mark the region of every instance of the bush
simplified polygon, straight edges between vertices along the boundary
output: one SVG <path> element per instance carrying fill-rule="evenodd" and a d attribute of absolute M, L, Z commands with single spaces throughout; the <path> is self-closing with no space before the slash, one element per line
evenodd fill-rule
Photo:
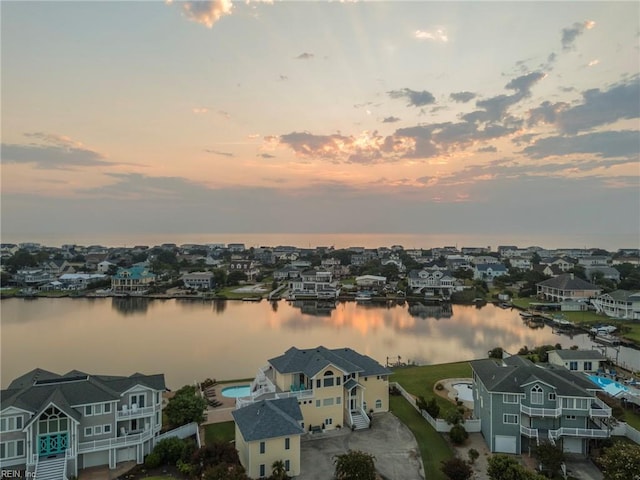
<path fill-rule="evenodd" d="M 435 389 L 439 391 L 441 391 L 445 388 L 444 387 L 441 383 L 437 383 L 435 386 Z"/>
<path fill-rule="evenodd" d="M 457 445 L 461 445 L 465 442 L 469 435 L 464 426 L 460 424 L 455 424 L 451 429 L 449 433 L 452 442 Z"/>
<path fill-rule="evenodd" d="M 476 461 L 479 457 L 479 453 L 476 449 L 472 448 L 468 451 L 469 460 L 471 464 L 475 463 L 475 459 Z"/>
<path fill-rule="evenodd" d="M 472 477 L 473 471 L 471 467 L 464 461 L 458 458 L 454 457 L 444 462 L 443 460 L 441 470 L 449 479 L 454 480 L 466 480 Z"/>
<path fill-rule="evenodd" d="M 425 409 L 433 419 L 438 418 L 440 412 L 440 408 L 437 402 L 435 397 L 432 397 L 430 401 L 427 404 Z"/>
<path fill-rule="evenodd" d="M 162 464 L 167 464 L 174 465 L 181 459 L 186 448 L 186 442 L 176 437 L 171 437 L 160 440 L 156 445 L 152 453 L 154 453 L 158 455 Z"/>
<path fill-rule="evenodd" d="M 147 456 L 144 463 L 147 468 L 149 469 L 153 469 L 159 467 L 162 463 L 162 459 L 160 455 L 154 451 L 148 455 Z"/>
<path fill-rule="evenodd" d="M 450 410 L 446 413 L 444 418 L 449 424 L 456 425 L 461 423 L 464 421 L 464 417 L 462 412 L 457 409 L 453 410 Z"/>

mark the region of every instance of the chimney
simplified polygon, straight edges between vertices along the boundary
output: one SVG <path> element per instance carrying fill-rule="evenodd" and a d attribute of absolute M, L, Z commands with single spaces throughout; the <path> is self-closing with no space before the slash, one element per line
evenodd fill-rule
<path fill-rule="evenodd" d="M 574 273 L 571 273 L 570 276 L 571 280 L 574 280 L 575 276 L 574 278 Z"/>

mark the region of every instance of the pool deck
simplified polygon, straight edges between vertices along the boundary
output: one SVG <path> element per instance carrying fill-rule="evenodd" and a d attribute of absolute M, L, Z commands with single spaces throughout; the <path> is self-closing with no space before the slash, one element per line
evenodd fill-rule
<path fill-rule="evenodd" d="M 448 378 L 440 381 L 440 382 L 444 387 L 447 392 L 447 397 L 455 404 L 458 393 L 453 385 L 457 383 L 466 383 L 473 384 L 473 378 Z M 472 401 L 461 400 L 464 406 L 473 412 L 474 405 Z"/>
<path fill-rule="evenodd" d="M 202 424 L 208 424 L 225 422 L 233 420 L 231 413 L 235 408 L 236 403 L 235 398 L 229 398 L 222 395 L 221 391 L 225 388 L 237 386 L 246 386 L 248 382 L 244 381 L 244 382 L 216 384 L 214 388 L 215 390 L 215 398 L 222 404 L 216 408 L 208 407 L 206 414 L 205 420 Z"/>

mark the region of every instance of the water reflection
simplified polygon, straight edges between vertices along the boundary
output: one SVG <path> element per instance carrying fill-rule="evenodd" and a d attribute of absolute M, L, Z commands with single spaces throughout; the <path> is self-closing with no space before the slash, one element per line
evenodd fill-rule
<path fill-rule="evenodd" d="M 564 349 L 576 345 L 585 349 L 594 345 L 586 334 L 569 336 L 555 332 L 548 326 L 532 328 L 523 322 L 516 311 L 499 309 L 489 305 L 483 308 L 456 305 L 435 309 L 427 305 L 361 305 L 354 302 L 334 302 L 322 306 L 315 302 L 301 304 L 281 302 L 200 301 L 152 300 L 139 298 L 93 299 L 40 299 L 30 302 L 14 299 L 2 300 L 1 370 L 3 385 L 30 369 L 38 367 L 62 373 L 74 369 L 105 374 L 125 374 L 137 371 L 149 373 L 165 372 L 169 387 L 173 389 L 202 378 L 250 378 L 267 359 L 281 354 L 293 345 L 303 349 L 323 345 L 329 348 L 349 346 L 384 363 L 387 357 L 400 357 L 423 364 L 443 363 L 486 357 L 488 351 L 499 345 L 509 352 L 516 352 L 526 345 L 530 348 L 541 345 L 561 343 Z M 620 359 L 640 367 L 640 351 L 621 350 Z M 51 345 L 64 354 L 52 355 Z"/>

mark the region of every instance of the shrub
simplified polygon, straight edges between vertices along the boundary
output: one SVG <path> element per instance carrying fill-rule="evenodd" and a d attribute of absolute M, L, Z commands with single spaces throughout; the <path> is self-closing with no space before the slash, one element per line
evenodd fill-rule
<path fill-rule="evenodd" d="M 460 459 L 455 457 L 443 462 L 442 463 L 441 471 L 450 479 L 453 480 L 466 480 L 472 477 L 473 471 L 467 463 Z"/>
<path fill-rule="evenodd" d="M 435 389 L 439 391 L 441 391 L 445 388 L 444 387 L 441 383 L 437 383 L 435 386 Z"/>
<path fill-rule="evenodd" d="M 479 453 L 476 449 L 472 448 L 468 451 L 469 460 L 471 464 L 475 463 L 475 460 L 479 458 Z"/>
<path fill-rule="evenodd" d="M 154 452 L 150 453 L 145 459 L 145 466 L 149 469 L 153 469 L 158 467 L 162 464 L 162 460 L 161 456 L 154 451 Z"/>
<path fill-rule="evenodd" d="M 466 430 L 463 425 L 459 424 L 455 424 L 451 429 L 449 433 L 451 440 L 454 444 L 459 445 L 463 444 L 469 436 Z"/>
<path fill-rule="evenodd" d="M 440 408 L 435 397 L 432 397 L 430 401 L 427 404 L 425 409 L 429 414 L 432 418 L 438 418 L 438 416 L 440 412 Z"/>
<path fill-rule="evenodd" d="M 453 410 L 449 410 L 446 414 L 444 419 L 450 424 L 455 425 L 462 423 L 464 419 L 462 412 L 461 412 L 457 409 Z"/>

